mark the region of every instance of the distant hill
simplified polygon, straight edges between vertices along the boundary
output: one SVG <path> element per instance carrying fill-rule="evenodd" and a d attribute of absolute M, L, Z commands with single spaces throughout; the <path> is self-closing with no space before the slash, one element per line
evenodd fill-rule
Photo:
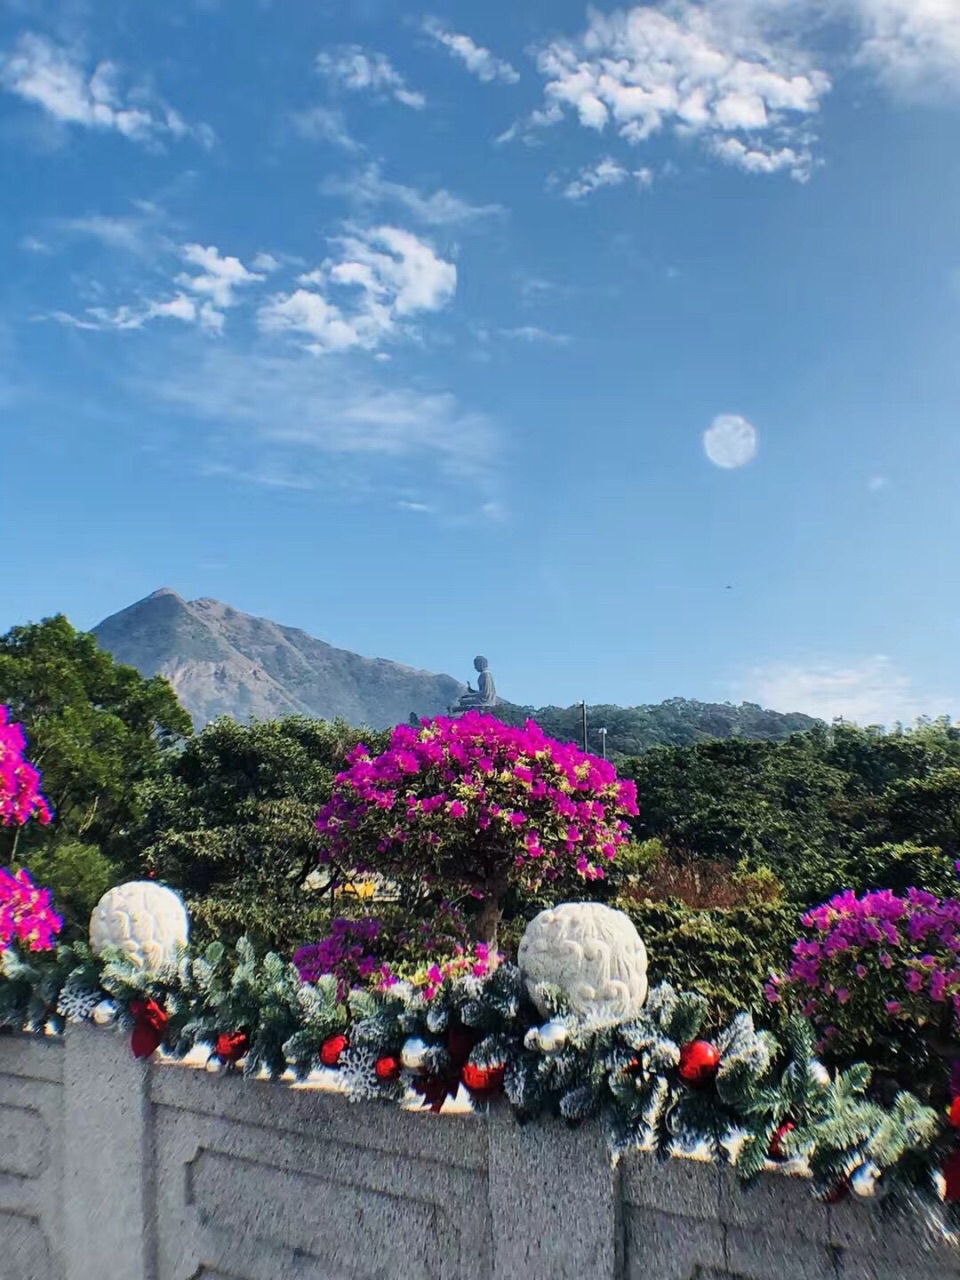
<path fill-rule="evenodd" d="M 416 670 L 389 660 L 366 658 L 330 645 L 301 631 L 243 613 L 212 599 L 186 601 L 166 587 L 103 621 L 92 631 L 100 646 L 144 675 L 163 674 L 198 727 L 223 714 L 244 722 L 296 714 L 382 728 L 407 720 L 412 711 L 424 716 L 439 714 L 455 701 L 467 686 L 451 677 Z"/>
<path fill-rule="evenodd" d="M 592 753 L 601 754 L 603 743 L 602 727 L 606 729 L 606 752 L 610 758 L 636 756 L 655 746 L 681 746 L 704 740 L 740 737 L 753 740 L 782 741 L 794 733 L 811 729 L 821 722 L 801 713 L 784 713 L 764 709 L 755 704 L 713 704 L 678 697 L 656 704 L 627 708 L 606 704 L 587 707 L 587 744 Z M 504 703 L 497 712 L 504 722 L 518 725 L 532 718 L 551 736 L 562 741 L 582 742 L 582 711 L 579 705 L 567 708 L 551 706 L 537 709 Z"/>
<path fill-rule="evenodd" d="M 92 630 L 100 646 L 145 675 L 163 674 L 198 727 L 223 714 L 244 722 L 296 714 L 382 728 L 406 721 L 412 712 L 422 717 L 442 714 L 466 688 L 453 677 L 416 670 L 389 660 L 368 658 L 334 647 L 299 630 L 248 615 L 209 598 L 188 602 L 166 587 L 103 621 Z M 605 705 L 588 707 L 588 746 L 599 755 L 601 748 L 600 728 L 608 729 L 606 747 L 609 756 L 635 756 L 656 745 L 681 745 L 709 738 L 739 737 L 778 741 L 818 723 L 808 716 L 764 710 L 753 704 L 709 704 L 675 697 L 658 705 L 627 708 Z M 513 725 L 534 718 L 548 734 L 564 741 L 581 741 L 581 708 L 534 708 L 503 702 L 497 714 Z"/>

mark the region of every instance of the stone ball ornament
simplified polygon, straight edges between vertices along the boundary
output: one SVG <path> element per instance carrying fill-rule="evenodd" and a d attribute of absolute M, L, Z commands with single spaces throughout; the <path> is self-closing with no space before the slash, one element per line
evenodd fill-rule
<path fill-rule="evenodd" d="M 648 991 L 646 949 L 632 921 L 625 913 L 599 903 L 568 903 L 542 911 L 527 926 L 519 947 L 518 964 L 530 995 L 542 1016 L 547 1016 L 549 1010 L 541 989 L 548 986 L 560 990 L 576 1018 L 595 1025 L 609 1024 L 634 1018 L 642 1007 Z"/>
<path fill-rule="evenodd" d="M 172 890 L 150 881 L 127 882 L 110 890 L 100 900 L 91 916 L 89 932 L 90 947 L 99 956 L 108 946 L 118 948 L 132 963 L 147 971 L 156 971 L 176 962 L 178 948 L 187 944 L 189 933 L 188 916 L 181 898 Z"/>

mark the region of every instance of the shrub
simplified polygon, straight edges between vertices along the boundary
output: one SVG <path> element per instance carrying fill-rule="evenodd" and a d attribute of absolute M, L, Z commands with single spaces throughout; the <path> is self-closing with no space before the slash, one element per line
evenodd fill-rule
<path fill-rule="evenodd" d="M 348 755 L 348 768 L 337 777 L 331 799 L 316 819 L 322 845 L 320 860 L 344 880 L 369 871 L 395 881 L 400 898 L 420 896 L 428 886 L 451 896 L 472 897 L 479 905 L 474 931 L 479 941 L 494 943 L 506 896 L 513 887 L 529 893 L 550 882 L 561 893 L 565 879 L 597 880 L 628 836 L 625 817 L 636 813 L 634 784 L 618 780 L 613 765 L 547 738 L 535 724 L 510 729 L 491 716 L 471 712 L 459 719 L 440 718 L 394 729 L 387 750 L 374 757 L 361 745 Z"/>
<path fill-rule="evenodd" d="M 696 991 L 708 1000 L 710 1024 L 721 1025 L 741 1009 L 764 1015 L 769 1024 L 771 1011 L 764 999 L 764 987 L 772 965 L 787 963 L 798 922 L 797 909 L 787 906 L 762 906 L 734 909 L 690 909 L 676 902 L 668 904 L 619 899 L 615 905 L 628 912 L 647 948 L 651 986 L 666 980 L 679 989 Z"/>
<path fill-rule="evenodd" d="M 40 774 L 24 757 L 25 739 L 21 726 L 10 721 L 8 708 L 0 704 L 0 826 L 22 826 L 32 818 L 43 824 L 49 823 L 52 814 L 39 790 Z"/>
<path fill-rule="evenodd" d="M 31 849 L 21 860 L 34 881 L 47 885 L 63 919 L 63 941 L 87 937 L 90 916 L 99 899 L 120 878 L 118 870 L 97 846 L 69 840 L 62 843 Z"/>
<path fill-rule="evenodd" d="M 944 1080 L 944 1059 L 955 1054 L 960 1007 L 960 901 L 909 888 L 903 897 L 885 889 L 858 896 L 849 890 L 801 917 L 806 933 L 792 947 L 793 960 L 784 974 L 770 978 L 766 998 L 775 1003 L 784 1002 L 813 1018 L 824 1036 L 824 1048 L 833 1056 L 864 1055 L 897 1077 L 925 1078 L 931 1088 Z"/>

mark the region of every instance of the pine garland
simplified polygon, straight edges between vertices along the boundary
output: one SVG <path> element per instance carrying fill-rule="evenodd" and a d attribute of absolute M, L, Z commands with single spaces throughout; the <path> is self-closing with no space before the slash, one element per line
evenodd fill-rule
<path fill-rule="evenodd" d="M 156 1044 L 178 1059 L 200 1046 L 232 1045 L 228 1066 L 241 1046 L 244 1074 L 303 1079 L 319 1066 L 325 1046 L 333 1044 L 338 1072 L 350 1099 L 405 1102 L 413 1089 L 435 1111 L 464 1084 L 477 1105 L 502 1090 L 521 1123 L 548 1113 L 575 1125 L 596 1117 L 604 1124 L 614 1154 L 640 1148 L 661 1156 L 699 1154 L 730 1165 L 748 1185 L 773 1163 L 808 1170 L 815 1193 L 829 1200 L 851 1187 L 861 1195 L 883 1189 L 887 1202 L 938 1208 L 941 1226 L 960 1231 L 960 1208 L 944 1190 L 943 1165 L 958 1150 L 958 1131 L 914 1095 L 903 1091 L 886 1107 L 868 1097 L 872 1070 L 861 1062 L 831 1075 L 816 1058 L 812 1029 L 802 1019 L 789 1023 L 782 1044 L 742 1012 L 706 1046 L 709 1068 L 699 1081 L 684 1073 L 682 1050 L 698 1040 L 706 1019 L 706 1000 L 663 984 L 651 992 L 639 1018 L 613 1026 L 591 1026 L 571 1017 L 558 992 L 538 991 L 549 1017 L 539 1015 L 515 966 L 503 963 L 485 978 L 447 980 L 431 998 L 403 983 L 383 992 L 356 990 L 340 1002 L 332 975 L 304 984 L 293 966 L 272 953 L 258 959 L 250 942 L 243 938 L 233 950 L 215 942 L 199 953 L 185 947 L 167 970 L 146 973 L 117 950 L 95 956 L 83 942 L 37 954 L 10 947 L 0 954 L 0 1027 L 60 1034 L 67 1021 L 113 1021 L 122 1031 L 135 1031 L 147 1007 L 153 1009 Z"/>

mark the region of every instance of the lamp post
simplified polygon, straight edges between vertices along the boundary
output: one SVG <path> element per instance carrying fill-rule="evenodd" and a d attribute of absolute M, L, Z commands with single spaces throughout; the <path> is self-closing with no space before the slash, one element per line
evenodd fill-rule
<path fill-rule="evenodd" d="M 606 743 L 607 741 L 607 729 L 604 727 L 599 730 L 601 741 L 602 758 L 606 761 L 607 755 Z"/>

